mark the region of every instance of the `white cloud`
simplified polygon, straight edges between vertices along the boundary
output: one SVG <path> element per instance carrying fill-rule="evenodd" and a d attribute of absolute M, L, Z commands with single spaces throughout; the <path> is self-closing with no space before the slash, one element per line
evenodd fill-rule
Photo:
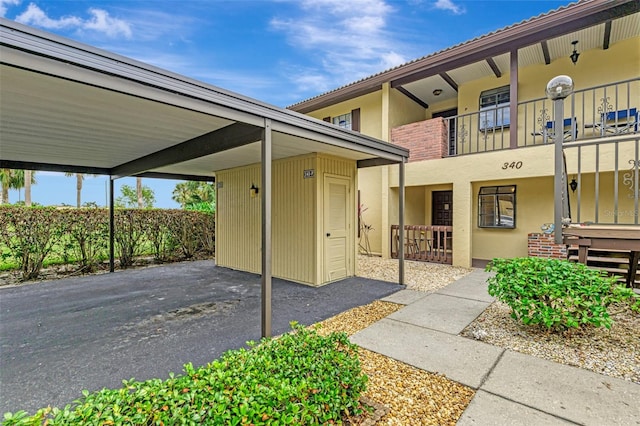
<path fill-rule="evenodd" d="M 121 35 L 127 38 L 131 38 L 132 32 L 129 23 L 120 19 L 111 17 L 108 12 L 100 9 L 93 8 L 88 10 L 92 16 L 90 19 L 85 21 L 82 28 L 86 30 L 92 30 L 103 33 L 110 37 L 117 37 Z"/>
<path fill-rule="evenodd" d="M 462 7 L 460 6 L 455 4 L 452 0 L 437 0 L 435 3 L 435 8 L 449 11 L 457 15 L 463 14 L 467 11 Z"/>
<path fill-rule="evenodd" d="M 314 64 L 308 68 L 287 73 L 299 90 L 310 91 L 324 91 L 359 79 L 406 62 L 405 58 L 401 51 L 403 47 L 387 30 L 389 16 L 394 12 L 393 8 L 383 0 L 305 0 L 300 3 L 302 15 L 287 19 L 275 18 L 271 19 L 271 27 L 286 34 L 291 45 L 295 48 L 313 52 Z"/>
<path fill-rule="evenodd" d="M 65 29 L 83 31 L 92 31 L 106 34 L 108 36 L 114 38 L 121 36 L 127 38 L 131 38 L 132 32 L 130 25 L 126 21 L 116 18 L 111 17 L 108 12 L 101 9 L 92 8 L 88 11 L 91 17 L 86 20 L 76 16 L 67 16 L 56 19 L 51 18 L 41 9 L 32 2 L 26 10 L 14 19 L 18 22 L 50 30 L 56 30 Z"/>
<path fill-rule="evenodd" d="M 23 13 L 16 17 L 15 21 L 25 24 L 39 27 L 47 29 L 59 29 L 79 27 L 82 22 L 80 18 L 74 17 L 63 17 L 59 19 L 52 19 L 47 16 L 45 12 L 32 2 Z"/>
<path fill-rule="evenodd" d="M 7 11 L 8 7 L 8 6 L 17 5 L 20 3 L 20 0 L 0 0 L 0 17 L 4 17 Z"/>

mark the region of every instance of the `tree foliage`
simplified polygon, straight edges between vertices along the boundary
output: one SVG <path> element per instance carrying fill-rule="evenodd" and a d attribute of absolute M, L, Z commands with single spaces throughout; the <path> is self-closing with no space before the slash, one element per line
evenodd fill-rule
<path fill-rule="evenodd" d="M 216 195 L 214 185 L 206 182 L 188 181 L 177 184 L 172 193 L 172 199 L 180 204 L 182 209 L 201 211 L 205 211 L 214 212 L 216 207 Z"/>
<path fill-rule="evenodd" d="M 120 188 L 121 196 L 117 197 L 115 201 L 115 207 L 120 208 L 139 208 L 139 196 L 137 189 L 125 184 Z M 152 208 L 155 201 L 155 195 L 152 189 L 145 185 L 143 185 L 141 189 L 142 201 L 143 208 Z"/>

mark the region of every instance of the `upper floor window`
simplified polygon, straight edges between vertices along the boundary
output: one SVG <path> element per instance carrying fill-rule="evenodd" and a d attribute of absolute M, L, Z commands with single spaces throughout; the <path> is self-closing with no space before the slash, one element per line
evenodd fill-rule
<path fill-rule="evenodd" d="M 323 118 L 323 121 L 331 123 L 339 127 L 355 131 L 360 131 L 360 109 L 358 108 L 350 111 L 350 112 L 337 116 L 331 117 L 327 117 Z"/>
<path fill-rule="evenodd" d="M 347 113 L 336 117 L 333 117 L 332 120 L 333 124 L 339 126 L 339 127 L 351 130 L 352 128 L 352 117 L 351 113 Z"/>
<path fill-rule="evenodd" d="M 516 196 L 516 185 L 509 185 L 507 186 L 497 186 L 481 187 L 479 192 L 478 205 L 478 226 L 481 228 L 515 228 Z"/>
<path fill-rule="evenodd" d="M 510 110 L 509 106 L 510 100 L 510 86 L 504 86 L 499 88 L 488 90 L 481 92 L 480 99 L 479 130 L 493 130 L 509 126 L 510 122 Z"/>

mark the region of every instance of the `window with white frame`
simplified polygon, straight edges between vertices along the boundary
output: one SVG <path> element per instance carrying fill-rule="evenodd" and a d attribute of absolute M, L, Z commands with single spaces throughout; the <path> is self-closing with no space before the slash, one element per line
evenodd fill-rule
<path fill-rule="evenodd" d="M 516 222 L 516 185 L 507 185 L 505 186 L 495 186 L 481 187 L 478 196 L 478 226 L 481 228 L 502 228 L 511 229 L 515 228 Z"/>
<path fill-rule="evenodd" d="M 332 119 L 333 124 L 339 126 L 339 127 L 351 130 L 352 128 L 352 115 L 351 113 L 347 113 L 342 115 L 334 117 Z"/>
<path fill-rule="evenodd" d="M 480 99 L 479 130 L 495 130 L 510 126 L 510 90 L 509 86 L 504 86 L 499 88 L 488 90 L 481 92 Z"/>

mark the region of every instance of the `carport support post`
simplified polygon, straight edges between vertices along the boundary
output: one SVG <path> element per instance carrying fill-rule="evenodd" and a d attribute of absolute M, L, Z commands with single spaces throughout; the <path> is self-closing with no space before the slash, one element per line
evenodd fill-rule
<path fill-rule="evenodd" d="M 405 238 L 404 233 L 404 221 L 405 199 L 405 169 L 404 160 L 403 158 L 399 164 L 399 241 L 398 248 L 399 270 L 399 285 L 404 285 L 405 281 L 404 242 Z"/>
<path fill-rule="evenodd" d="M 261 163 L 262 196 L 261 202 L 262 216 L 262 257 L 261 261 L 262 271 L 261 285 L 262 289 L 262 314 L 261 318 L 262 332 L 262 337 L 271 337 L 272 268 L 271 214 L 272 196 L 272 143 L 271 120 L 265 118 L 264 125 L 263 136 L 261 146 Z"/>
<path fill-rule="evenodd" d="M 109 268 L 110 272 L 114 272 L 115 268 L 114 251 L 114 235 L 115 231 L 114 218 L 114 179 L 110 176 L 109 183 Z"/>

